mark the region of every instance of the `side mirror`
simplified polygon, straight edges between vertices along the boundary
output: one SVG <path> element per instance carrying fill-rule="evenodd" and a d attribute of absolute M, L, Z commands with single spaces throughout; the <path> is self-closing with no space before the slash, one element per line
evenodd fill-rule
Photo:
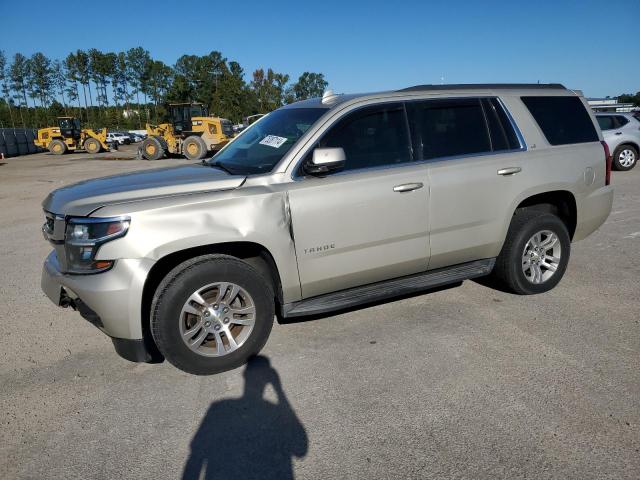
<path fill-rule="evenodd" d="M 307 162 L 304 166 L 304 171 L 310 175 L 324 175 L 341 169 L 345 166 L 346 157 L 343 148 L 338 147 L 336 148 L 315 148 L 312 157 L 311 162 Z"/>

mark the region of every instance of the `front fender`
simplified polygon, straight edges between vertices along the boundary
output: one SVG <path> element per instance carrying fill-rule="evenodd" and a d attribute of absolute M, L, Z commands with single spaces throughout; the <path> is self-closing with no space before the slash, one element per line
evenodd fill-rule
<path fill-rule="evenodd" d="M 103 245 L 98 252 L 96 259 L 149 259 L 155 262 L 170 254 L 192 248 L 232 242 L 251 242 L 263 246 L 272 256 L 280 274 L 284 302 L 301 300 L 301 293 L 294 244 L 290 231 L 290 218 L 288 214 L 286 192 L 270 190 L 266 188 L 251 188 L 213 195 L 203 201 L 202 196 L 195 196 L 184 204 L 170 205 L 127 213 L 122 207 L 100 209 L 96 215 L 128 214 L 131 218 L 131 227 L 126 236 Z"/>

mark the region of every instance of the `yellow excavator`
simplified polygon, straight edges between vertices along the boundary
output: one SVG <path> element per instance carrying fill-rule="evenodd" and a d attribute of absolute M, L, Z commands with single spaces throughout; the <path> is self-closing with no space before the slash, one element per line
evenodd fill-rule
<path fill-rule="evenodd" d="M 148 160 L 156 160 L 162 158 L 165 154 L 182 155 L 191 160 L 198 160 L 203 158 L 209 153 L 220 149 L 233 138 L 233 127 L 231 122 L 224 118 L 208 116 L 207 107 L 200 103 L 177 103 L 168 105 L 171 122 L 158 125 L 146 124 L 147 137 L 143 142 L 141 149 L 142 156 Z"/>
<path fill-rule="evenodd" d="M 107 141 L 107 128 L 97 131 L 90 129 L 82 129 L 81 124 L 79 119 L 72 117 L 58 117 L 58 127 L 47 127 L 38 130 L 37 137 L 34 141 L 36 146 L 47 149 L 52 153 L 60 156 L 68 151 L 84 150 L 89 153 L 93 154 L 103 151 L 109 151 L 110 147 Z"/>

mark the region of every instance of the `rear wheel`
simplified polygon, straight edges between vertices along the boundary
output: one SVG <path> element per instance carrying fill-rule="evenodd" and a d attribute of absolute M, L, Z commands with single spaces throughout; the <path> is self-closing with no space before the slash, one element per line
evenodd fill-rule
<path fill-rule="evenodd" d="M 61 155 L 65 153 L 67 151 L 67 147 L 65 143 L 61 140 L 55 139 L 50 142 L 48 146 L 48 150 L 52 153 L 57 155 Z"/>
<path fill-rule="evenodd" d="M 84 148 L 88 153 L 93 154 L 99 153 L 101 149 L 101 145 L 99 141 L 93 138 L 88 138 L 84 143 Z"/>
<path fill-rule="evenodd" d="M 546 292 L 557 285 L 566 271 L 570 253 L 570 238 L 566 226 L 562 220 L 555 215 L 534 210 L 524 209 L 516 213 L 511 222 L 503 248 L 498 258 L 492 275 L 510 290 L 515 293 L 528 295 Z"/>
<path fill-rule="evenodd" d="M 202 138 L 198 136 L 192 135 L 187 138 L 183 143 L 183 154 L 190 160 L 199 160 L 205 157 L 207 152 L 207 147 L 205 142 Z"/>
<path fill-rule="evenodd" d="M 638 151 L 633 146 L 629 145 L 621 145 L 615 149 L 613 156 L 613 166 L 616 170 L 623 171 L 627 171 L 632 169 L 636 165 L 638 157 Z"/>
<path fill-rule="evenodd" d="M 148 160 L 157 160 L 162 158 L 165 152 L 161 142 L 158 138 L 154 137 L 149 137 L 145 139 L 142 145 L 142 150 L 144 158 Z"/>
<path fill-rule="evenodd" d="M 199 375 L 215 374 L 241 366 L 252 356 L 257 354 L 265 344 L 272 327 L 275 311 L 274 297 L 271 285 L 249 264 L 239 259 L 224 255 L 206 255 L 189 260 L 174 268 L 158 286 L 152 303 L 151 328 L 153 337 L 160 351 L 171 364 L 186 372 Z"/>

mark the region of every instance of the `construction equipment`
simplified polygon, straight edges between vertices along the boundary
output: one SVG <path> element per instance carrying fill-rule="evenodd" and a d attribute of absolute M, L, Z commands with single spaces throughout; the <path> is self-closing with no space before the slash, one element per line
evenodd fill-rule
<path fill-rule="evenodd" d="M 74 151 L 83 149 L 87 152 L 93 154 L 97 153 L 103 150 L 108 152 L 111 148 L 107 142 L 107 129 L 105 128 L 99 131 L 88 129 L 82 129 L 81 124 L 79 119 L 72 117 L 58 117 L 58 126 L 39 129 L 36 138 L 34 142 L 36 146 L 47 149 L 54 154 L 61 155 L 69 151 Z"/>
<path fill-rule="evenodd" d="M 183 155 L 191 160 L 198 160 L 203 158 L 209 153 L 220 149 L 232 139 L 233 133 L 232 123 L 227 119 L 209 116 L 205 105 L 198 103 L 169 104 L 170 122 L 158 125 L 147 124 L 147 136 L 142 145 L 142 155 L 148 160 L 156 160 L 161 158 L 166 154 Z"/>

